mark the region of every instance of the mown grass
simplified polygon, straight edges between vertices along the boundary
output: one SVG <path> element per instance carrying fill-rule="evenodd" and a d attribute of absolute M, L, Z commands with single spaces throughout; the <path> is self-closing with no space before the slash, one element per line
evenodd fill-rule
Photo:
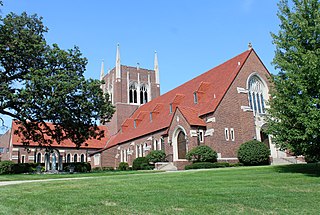
<path fill-rule="evenodd" d="M 106 176 L 123 175 L 139 174 L 148 173 L 153 173 L 162 172 L 160 171 L 104 171 L 106 172 L 101 172 L 81 173 L 77 173 L 71 174 L 67 173 L 63 174 L 16 174 L 0 175 L 0 182 L 3 181 L 8 181 L 27 180 L 37 180 L 48 179 L 69 178 L 92 177 Z"/>
<path fill-rule="evenodd" d="M 74 181 L 56 181 L 5 186 L 0 188 L 0 214 L 7 214 L 319 214 L 320 184 L 320 165 L 292 165 L 278 167 L 270 166 L 260 167 L 219 169 L 204 171 L 192 171 L 152 174 L 118 175 L 107 177 L 98 177 Z"/>

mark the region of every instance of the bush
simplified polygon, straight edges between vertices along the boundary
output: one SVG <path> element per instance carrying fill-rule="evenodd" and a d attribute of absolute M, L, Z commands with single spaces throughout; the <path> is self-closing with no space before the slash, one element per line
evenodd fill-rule
<path fill-rule="evenodd" d="M 122 171 L 129 170 L 129 167 L 128 163 L 124 162 L 120 162 L 119 165 L 118 170 Z"/>
<path fill-rule="evenodd" d="M 149 170 L 154 168 L 149 164 L 149 160 L 145 157 L 140 157 L 136 158 L 133 162 L 132 169 L 135 170 Z"/>
<path fill-rule="evenodd" d="M 320 160 L 319 156 L 313 155 L 305 155 L 304 158 L 307 163 L 316 163 L 320 162 Z"/>
<path fill-rule="evenodd" d="M 12 161 L 1 161 L 0 164 L 0 174 L 9 174 L 13 173 L 12 170 L 12 168 L 14 164 Z"/>
<path fill-rule="evenodd" d="M 197 162 L 199 163 L 194 163 L 190 165 L 185 166 L 185 170 L 192 169 L 202 169 L 217 168 L 221 168 L 228 167 L 231 165 L 228 163 L 221 163 L 223 162 L 219 163 L 203 162 Z"/>
<path fill-rule="evenodd" d="M 71 171 L 69 170 L 73 168 L 74 168 L 73 172 L 81 172 L 81 173 L 85 172 L 89 172 L 91 171 L 91 167 L 90 163 L 84 162 L 77 162 L 75 163 L 63 163 L 63 170 L 67 172 Z"/>
<path fill-rule="evenodd" d="M 163 162 L 166 161 L 166 155 L 164 151 L 162 150 L 153 150 L 155 151 L 151 151 L 146 157 L 149 163 Z"/>
<path fill-rule="evenodd" d="M 116 170 L 112 167 L 94 167 L 96 168 L 92 168 L 92 172 L 102 172 L 112 171 Z"/>
<path fill-rule="evenodd" d="M 4 161 L 0 162 L 0 174 L 14 174 L 29 173 L 34 172 L 36 171 L 36 167 L 40 164 L 36 163 L 15 163 L 11 161 Z"/>
<path fill-rule="evenodd" d="M 269 159 L 270 151 L 268 147 L 263 143 L 259 141 L 255 140 L 251 140 L 251 141 L 246 142 L 241 145 L 238 151 L 238 157 L 239 161 L 245 165 L 249 166 L 262 165 L 268 165 L 269 163 Z"/>
<path fill-rule="evenodd" d="M 17 163 L 12 166 L 12 170 L 13 174 L 29 173 L 33 172 L 34 168 L 33 167 L 35 166 L 34 163 Z"/>
<path fill-rule="evenodd" d="M 217 161 L 217 154 L 213 149 L 208 146 L 204 145 L 202 145 L 194 148 L 186 154 L 186 158 L 188 161 L 199 162 L 212 162 L 212 163 Z"/>

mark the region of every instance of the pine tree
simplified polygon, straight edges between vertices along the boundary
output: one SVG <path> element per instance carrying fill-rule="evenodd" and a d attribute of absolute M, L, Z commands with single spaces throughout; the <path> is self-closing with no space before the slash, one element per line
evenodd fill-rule
<path fill-rule="evenodd" d="M 278 34 L 272 34 L 273 42 L 276 46 L 275 56 L 273 62 L 275 66 L 279 71 L 278 75 L 273 76 L 273 88 L 271 91 L 272 98 L 270 102 L 271 107 L 269 111 L 268 122 L 268 132 L 273 135 L 273 139 L 278 146 L 282 149 L 287 149 L 296 155 L 303 155 L 320 159 L 320 4 L 318 0 L 293 0 L 289 3 L 288 0 L 281 0 L 279 4 L 278 16 L 280 20 L 280 29 Z"/>

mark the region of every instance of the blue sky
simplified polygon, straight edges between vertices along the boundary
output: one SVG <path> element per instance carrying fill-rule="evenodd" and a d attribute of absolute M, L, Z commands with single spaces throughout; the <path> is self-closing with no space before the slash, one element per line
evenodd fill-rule
<path fill-rule="evenodd" d="M 161 93 L 164 93 L 242 52 L 247 49 L 248 42 L 252 43 L 254 48 L 270 72 L 275 73 L 274 68 L 271 64 L 274 54 L 275 47 L 272 43 L 270 32 L 276 33 L 279 29 L 279 21 L 276 15 L 277 11 L 277 1 L 271 0 L 112 0 L 93 0 L 89 1 L 81 0 L 74 1 L 58 0 L 4 0 L 4 5 L 1 9 L 3 16 L 9 12 L 21 13 L 25 11 L 29 14 L 36 13 L 44 18 L 44 24 L 50 29 L 46 36 L 47 40 L 50 44 L 56 43 L 63 49 L 71 48 L 75 45 L 79 46 L 84 56 L 88 58 L 87 70 L 85 74 L 87 78 L 99 78 L 101 62 L 104 58 L 105 70 L 115 66 L 116 44 L 120 43 L 121 64 L 135 66 L 138 62 L 142 68 L 153 69 L 154 51 L 158 52 L 160 75 Z"/>

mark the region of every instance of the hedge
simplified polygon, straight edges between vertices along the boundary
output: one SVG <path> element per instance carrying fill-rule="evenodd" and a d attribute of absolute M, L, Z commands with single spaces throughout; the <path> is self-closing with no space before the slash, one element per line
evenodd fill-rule
<path fill-rule="evenodd" d="M 3 161 L 1 162 L 0 163 L 0 174 L 14 174 L 29 173 L 36 172 L 36 169 L 39 164 L 40 163 L 15 163 L 11 161 Z"/>
<path fill-rule="evenodd" d="M 91 171 L 91 167 L 90 163 L 84 162 L 78 162 L 74 163 L 63 163 L 63 170 L 67 172 L 79 172 L 81 173 L 85 172 L 89 172 Z M 72 170 L 73 167 L 73 171 Z M 71 168 L 71 171 L 70 170 Z"/>
<path fill-rule="evenodd" d="M 208 162 L 197 162 L 199 163 L 194 163 L 190 165 L 185 166 L 185 170 L 194 169 L 204 169 L 217 168 L 232 167 L 243 166 L 243 164 L 239 163 L 235 163 L 219 162 L 214 163 Z"/>
<path fill-rule="evenodd" d="M 140 157 L 136 158 L 133 162 L 132 169 L 135 170 L 150 170 L 154 168 L 149 164 L 149 160 L 145 157 Z"/>

